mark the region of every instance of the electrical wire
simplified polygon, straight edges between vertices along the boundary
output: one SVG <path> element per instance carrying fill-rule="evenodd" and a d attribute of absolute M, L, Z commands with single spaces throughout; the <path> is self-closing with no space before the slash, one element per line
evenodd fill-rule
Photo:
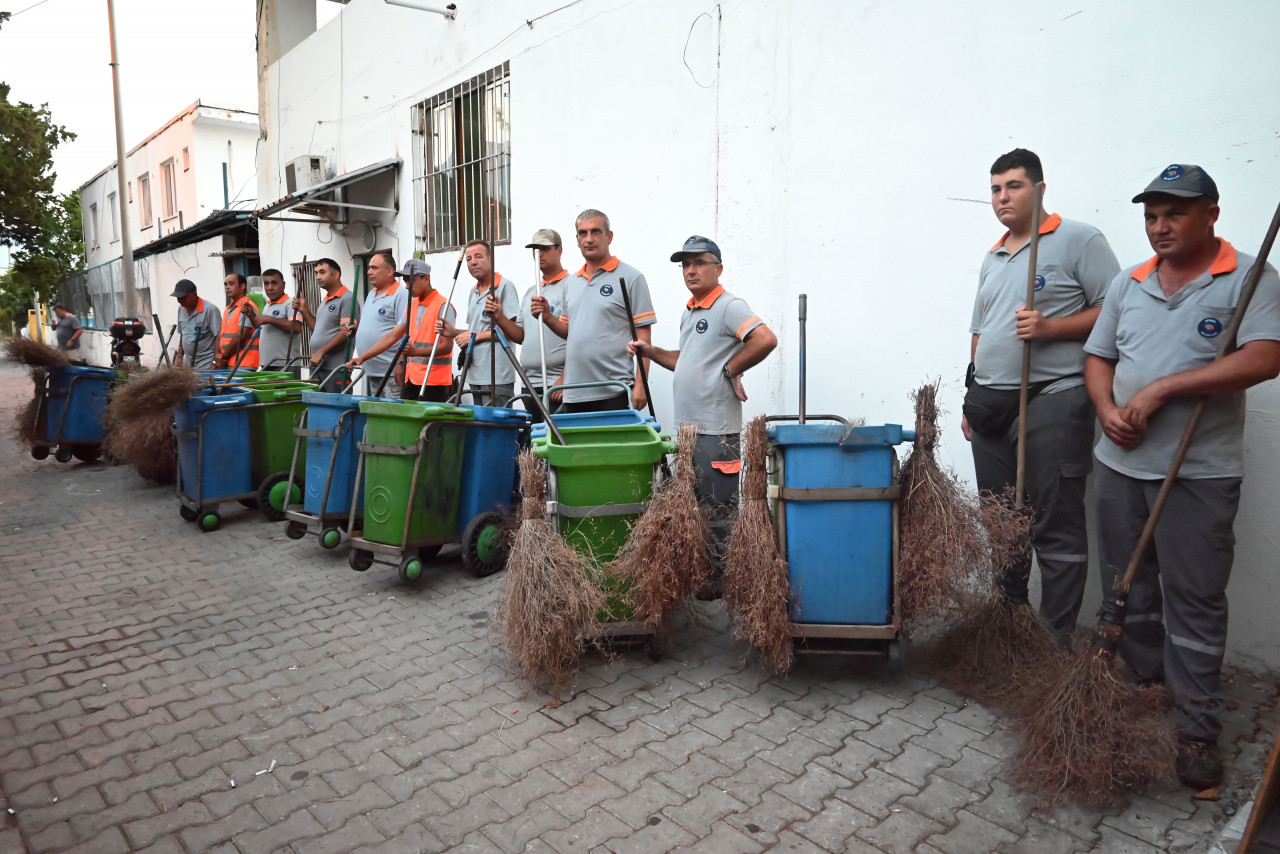
<path fill-rule="evenodd" d="M 17 12 L 12 13 L 10 16 L 10 20 L 24 13 L 44 4 L 50 0 L 39 0 L 39 1 Z"/>

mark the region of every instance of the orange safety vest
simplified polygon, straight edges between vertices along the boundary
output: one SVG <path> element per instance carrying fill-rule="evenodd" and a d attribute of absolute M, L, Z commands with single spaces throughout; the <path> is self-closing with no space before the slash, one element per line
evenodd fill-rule
<path fill-rule="evenodd" d="M 434 290 L 424 303 L 416 298 L 411 299 L 409 318 L 409 346 L 430 348 L 437 337 L 434 324 L 446 310 L 446 300 L 444 294 Z M 429 374 L 426 357 L 413 357 L 407 362 L 406 379 L 408 383 L 421 386 L 425 377 L 429 386 L 448 386 L 452 384 L 452 354 L 442 356 L 438 355 L 431 360 Z"/>
<path fill-rule="evenodd" d="M 238 300 L 229 308 L 224 316 L 221 330 L 219 352 L 223 353 L 229 350 L 233 353 L 229 363 L 232 367 L 236 364 L 239 347 L 239 338 L 241 322 L 241 318 L 244 313 L 246 304 L 253 305 L 247 295 Z M 247 352 L 240 364 L 240 368 L 259 368 L 259 341 L 255 336 L 251 341 Z"/>

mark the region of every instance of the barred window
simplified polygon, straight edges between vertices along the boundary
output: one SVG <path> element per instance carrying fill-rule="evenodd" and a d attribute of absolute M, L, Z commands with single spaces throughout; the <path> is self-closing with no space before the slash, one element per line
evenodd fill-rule
<path fill-rule="evenodd" d="M 455 249 L 476 238 L 498 243 L 510 243 L 510 76 L 507 62 L 445 92 L 413 106 L 412 114 L 416 235 L 417 248 L 428 252 Z"/>
<path fill-rule="evenodd" d="M 315 313 L 319 312 L 322 303 L 323 295 L 316 279 L 316 268 L 319 261 L 309 261 L 290 264 L 294 282 L 294 296 L 303 296 L 306 300 L 309 310 Z M 310 338 L 313 331 L 303 323 L 298 350 L 298 355 L 310 355 Z"/>

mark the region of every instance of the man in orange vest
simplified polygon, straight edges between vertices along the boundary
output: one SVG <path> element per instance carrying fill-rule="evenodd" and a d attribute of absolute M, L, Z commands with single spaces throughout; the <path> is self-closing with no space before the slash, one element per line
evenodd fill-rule
<path fill-rule="evenodd" d="M 408 317 L 408 343 L 403 352 L 404 375 L 401 399 L 446 402 L 453 392 L 452 360 L 453 338 L 436 330 L 438 321 L 443 320 L 451 329 L 456 320 L 456 312 L 441 292 L 434 289 L 431 283 L 429 263 L 418 259 L 409 259 L 396 275 L 407 280 L 412 294 Z M 432 357 L 432 347 L 438 336 L 439 340 Z"/>
<path fill-rule="evenodd" d="M 241 369 L 256 369 L 259 365 L 259 346 L 256 338 L 250 343 L 255 327 L 254 323 L 257 313 L 256 307 L 246 294 L 247 282 L 244 276 L 238 273 L 231 273 L 224 279 L 224 289 L 227 301 L 227 310 L 223 318 L 215 367 L 222 368 L 238 364 Z M 247 351 L 241 361 L 239 355 L 247 346 Z"/>

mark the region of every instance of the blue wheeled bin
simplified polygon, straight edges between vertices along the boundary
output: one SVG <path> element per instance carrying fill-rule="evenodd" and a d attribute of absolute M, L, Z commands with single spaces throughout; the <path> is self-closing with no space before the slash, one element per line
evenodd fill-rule
<path fill-rule="evenodd" d="M 467 422 L 458 510 L 458 537 L 463 565 L 476 577 L 485 577 L 505 567 L 508 545 L 507 524 L 517 498 L 518 482 L 517 458 L 522 434 L 528 428 L 531 416 L 525 411 L 510 408 L 461 405 L 474 412 L 474 421 Z"/>
<path fill-rule="evenodd" d="M 363 437 L 367 416 L 360 412 L 360 402 L 383 400 L 378 398 L 357 395 L 307 391 L 300 396 L 306 407 L 300 424 L 295 429 L 295 451 L 290 473 L 290 482 L 294 481 L 301 466 L 304 470 L 301 504 L 291 503 L 283 508 L 286 521 L 285 534 L 291 539 L 300 539 L 308 533 L 316 533 L 323 548 L 333 549 L 343 542 L 354 496 L 357 517 L 363 510 L 363 489 L 358 489 L 355 479 L 359 453 L 358 444 Z M 305 454 L 300 454 L 300 445 L 305 442 Z"/>
<path fill-rule="evenodd" d="M 914 434 L 898 425 L 854 426 L 830 416 L 815 416 L 806 423 L 773 423 L 768 432 L 774 452 L 770 491 L 781 546 L 789 566 L 792 591 L 791 616 L 800 651 L 867 653 L 886 652 L 895 657 L 900 620 L 896 597 L 897 529 L 900 491 L 895 445 L 914 440 Z"/>
<path fill-rule="evenodd" d="M 554 415 L 554 420 L 557 427 L 589 427 L 646 424 L 652 427 L 656 432 L 661 432 L 661 428 L 652 415 L 632 409 L 592 412 L 568 413 Z M 531 438 L 539 438 L 545 436 L 547 429 L 545 422 L 537 422 L 531 426 Z"/>
<path fill-rule="evenodd" d="M 114 369 L 68 365 L 49 368 L 43 400 L 47 410 L 45 417 L 45 448 L 56 447 L 55 458 L 61 462 L 69 462 L 73 457 L 90 462 L 99 456 L 104 436 L 104 423 L 110 388 L 120 377 Z"/>
<path fill-rule="evenodd" d="M 254 403 L 253 393 L 230 391 L 219 394 L 210 389 L 202 389 L 175 408 L 173 432 L 177 440 L 178 458 L 177 492 L 180 504 L 180 513 L 185 520 L 195 522 L 206 532 L 216 530 L 221 520 L 217 507 L 222 502 L 256 497 L 247 442 L 249 424 L 247 407 Z"/>

